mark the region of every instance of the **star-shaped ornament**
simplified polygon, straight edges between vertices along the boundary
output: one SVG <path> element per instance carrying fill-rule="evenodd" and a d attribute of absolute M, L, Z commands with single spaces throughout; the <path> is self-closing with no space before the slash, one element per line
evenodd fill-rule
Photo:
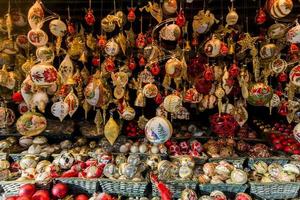
<path fill-rule="evenodd" d="M 244 35 L 245 35 L 243 39 L 242 39 L 237 42 L 241 47 L 240 53 L 241 52 L 245 52 L 246 50 L 255 48 L 255 42 L 260 38 L 258 37 L 251 37 L 249 33 L 245 33 Z"/>

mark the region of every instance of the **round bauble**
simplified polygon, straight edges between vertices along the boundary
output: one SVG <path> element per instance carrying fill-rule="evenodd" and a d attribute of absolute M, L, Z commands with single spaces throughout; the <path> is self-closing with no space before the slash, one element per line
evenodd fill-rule
<path fill-rule="evenodd" d="M 152 143 L 157 144 L 161 144 L 167 141 L 171 137 L 173 130 L 172 126 L 168 119 L 167 119 L 163 117 L 154 117 L 148 121 L 145 127 L 145 134 L 147 139 Z"/>

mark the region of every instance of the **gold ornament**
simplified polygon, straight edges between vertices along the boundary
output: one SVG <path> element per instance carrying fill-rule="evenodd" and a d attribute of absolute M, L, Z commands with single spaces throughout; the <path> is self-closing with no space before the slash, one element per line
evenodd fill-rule
<path fill-rule="evenodd" d="M 113 118 L 112 115 L 111 115 L 109 119 L 104 128 L 104 134 L 106 138 L 110 143 L 112 145 L 113 145 L 115 141 L 118 137 L 120 132 L 120 128 L 119 126 Z"/>

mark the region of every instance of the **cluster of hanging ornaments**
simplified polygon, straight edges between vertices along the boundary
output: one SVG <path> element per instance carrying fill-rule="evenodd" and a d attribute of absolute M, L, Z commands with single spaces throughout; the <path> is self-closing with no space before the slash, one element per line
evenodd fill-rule
<path fill-rule="evenodd" d="M 240 20 L 239 11 L 235 8 L 233 0 L 229 1 L 228 11 L 221 21 L 204 5 L 191 20 L 192 33 L 189 32 L 184 6 L 188 1 L 164 0 L 161 4 L 149 1 L 137 9 L 133 4 L 134 0 L 126 11 L 118 10 L 114 0 L 114 11 L 105 16 L 100 15 L 101 34 L 96 37 L 92 33 L 85 33 L 83 28 L 73 22 L 68 7 L 68 17 L 66 21 L 47 9 L 41 0 L 36 1 L 29 10 L 27 19 L 30 29 L 26 35 L 18 35 L 14 44 L 12 38 L 12 26 L 23 27 L 27 24 L 23 14 L 8 11 L 4 25 L 0 23 L 0 29 L 6 32 L 9 38 L 3 42 L 7 47 L 1 51 L 11 56 L 18 52 L 15 44 L 22 49 L 29 49 L 30 44 L 36 47 L 35 57 L 31 56 L 21 62 L 20 72 L 26 77 L 23 81 L 15 79 L 17 72 L 9 72 L 5 65 L 0 71 L 0 85 L 9 89 L 14 89 L 20 83 L 12 99 L 19 104 L 20 110 L 30 110 L 18 119 L 17 128 L 24 135 L 38 135 L 46 125 L 46 119 L 36 111 L 45 112 L 46 106 L 52 100 L 51 113 L 62 121 L 65 117 L 74 115 L 81 105 L 84 110 L 86 119 L 92 106 L 97 111 L 94 120 L 98 133 L 103 126 L 105 136 L 112 145 L 119 135 L 121 127 L 118 121 L 138 119 L 139 124 L 145 129 L 148 140 L 156 144 L 164 143 L 172 136 L 172 127 L 168 118 L 188 120 L 191 116 L 185 104 L 191 104 L 192 109 L 204 110 L 217 108 L 218 112 L 210 119 L 213 125 L 222 120 L 225 127 L 243 126 L 248 118 L 246 103 L 257 106 L 277 107 L 279 114 L 286 116 L 289 122 L 293 121 L 299 106 L 294 99 L 300 80 L 299 58 L 300 26 L 297 21 L 287 25 L 283 19 L 288 18 L 294 8 L 292 0 L 267 0 L 264 7 L 260 6 L 255 17 L 256 24 L 263 27 L 269 15 L 277 22 L 267 28 L 266 33 L 256 37 L 238 29 Z M 151 99 L 157 104 L 156 117 L 149 120 L 143 115 L 137 117 L 137 109 L 145 110 L 147 99 Z M 94 26 L 98 18 L 93 11 L 91 0 L 89 0 L 88 8 L 83 15 L 86 26 Z M 151 15 L 157 24 L 149 30 L 143 30 L 143 17 L 146 13 Z M 48 36 L 42 27 L 49 20 L 49 30 L 56 40 L 53 44 L 48 43 Z M 138 17 L 137 12 L 140 12 L 140 26 L 136 35 L 133 26 Z M 275 89 L 269 81 L 271 76 L 277 78 L 279 84 Z M 53 64 L 56 57 L 65 56 L 56 69 Z M 174 49 L 166 49 L 165 43 L 178 43 Z M 130 90 L 136 90 L 135 100 L 131 101 Z M 286 57 L 280 52 L 285 50 L 285 46 L 289 47 Z M 33 118 L 35 123 L 29 127 L 25 126 Z M 124 30 L 126 22 L 132 24 L 128 30 Z M 218 133 L 223 134 L 222 128 L 214 127 Z M 105 120 L 110 107 L 115 107 L 109 111 L 109 119 Z M 120 119 L 116 121 L 114 113 L 117 113 Z M 66 50 L 61 47 L 65 40 Z M 205 38 L 202 45 L 199 38 Z M 15 21 L 14 15 L 21 16 Z M 15 118 L 10 114 L 10 122 Z M 93 69 L 88 64 L 90 59 Z M 253 71 L 249 71 L 252 65 Z"/>

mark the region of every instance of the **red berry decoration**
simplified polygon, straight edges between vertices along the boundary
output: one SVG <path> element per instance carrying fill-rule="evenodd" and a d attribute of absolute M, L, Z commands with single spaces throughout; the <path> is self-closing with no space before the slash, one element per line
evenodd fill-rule
<path fill-rule="evenodd" d="M 14 92 L 12 95 L 12 101 L 18 104 L 22 102 L 23 100 L 23 99 L 22 95 L 20 91 L 16 91 L 18 92 Z"/>

